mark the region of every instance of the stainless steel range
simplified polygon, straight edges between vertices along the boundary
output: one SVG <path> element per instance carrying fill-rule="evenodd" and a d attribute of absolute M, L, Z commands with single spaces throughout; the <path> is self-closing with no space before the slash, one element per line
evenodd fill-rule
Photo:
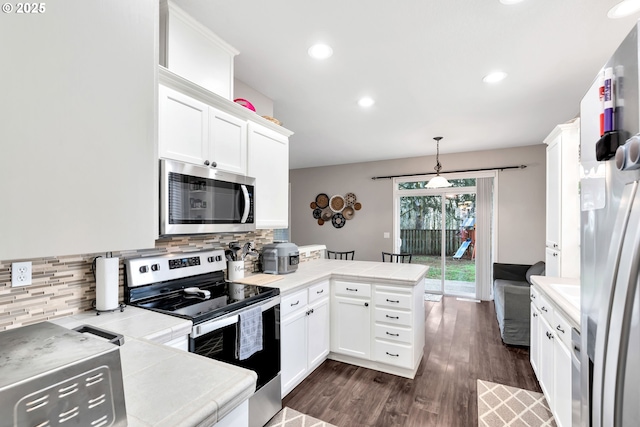
<path fill-rule="evenodd" d="M 251 285 L 243 285 L 244 292 L 230 292 L 230 283 L 225 280 L 223 270 L 227 267 L 223 249 L 131 259 L 125 261 L 126 277 L 125 296 L 128 304 L 191 320 L 194 324 L 189 337 L 189 351 L 207 357 L 253 370 L 258 374 L 256 393 L 249 400 L 249 427 L 262 426 L 281 409 L 280 350 L 280 298 L 278 289 Z M 252 341 L 247 339 L 247 334 L 255 333 L 259 335 Z M 252 345 L 244 348 L 249 340 Z"/>

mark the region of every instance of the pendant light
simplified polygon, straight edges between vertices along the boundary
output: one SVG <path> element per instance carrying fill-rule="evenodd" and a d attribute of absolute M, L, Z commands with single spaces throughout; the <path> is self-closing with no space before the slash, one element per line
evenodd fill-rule
<path fill-rule="evenodd" d="M 436 176 L 431 179 L 426 186 L 426 188 L 439 188 L 450 187 L 453 185 L 447 179 L 440 175 L 440 171 L 442 167 L 439 161 L 439 142 L 444 137 L 436 137 L 432 138 L 437 141 L 436 167 L 435 165 Z"/>

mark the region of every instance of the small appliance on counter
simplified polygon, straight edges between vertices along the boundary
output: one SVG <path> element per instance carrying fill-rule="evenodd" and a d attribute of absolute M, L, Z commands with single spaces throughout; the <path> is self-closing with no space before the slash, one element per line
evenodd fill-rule
<path fill-rule="evenodd" d="M 64 425 L 68 421 L 70 425 L 87 426 L 127 426 L 127 421 L 119 346 L 49 322 L 42 322 L 15 329 L 0 332 L 0 412 L 3 416 L 0 424 L 4 426 L 45 426 Z"/>
<path fill-rule="evenodd" d="M 264 273 L 271 274 L 288 274 L 296 271 L 299 263 L 299 251 L 297 245 L 287 242 L 275 242 L 271 244 L 264 245 L 262 253 L 262 268 Z"/>

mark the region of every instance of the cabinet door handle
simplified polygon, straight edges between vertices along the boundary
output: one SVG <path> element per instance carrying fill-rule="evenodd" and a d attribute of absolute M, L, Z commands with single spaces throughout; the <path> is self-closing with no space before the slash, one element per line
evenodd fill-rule
<path fill-rule="evenodd" d="M 533 315 L 533 317 L 537 317 L 538 315 L 538 314 L 534 312 Z"/>
<path fill-rule="evenodd" d="M 300 301 L 299 300 L 294 303 L 291 303 L 291 305 L 292 307 L 298 305 Z"/>
<path fill-rule="evenodd" d="M 537 298 L 536 297 L 536 296 L 532 294 L 531 297 L 532 300 Z"/>
<path fill-rule="evenodd" d="M 398 333 L 394 334 L 387 331 L 386 330 L 386 334 L 390 336 L 394 336 L 397 337 L 401 334 Z"/>
<path fill-rule="evenodd" d="M 554 338 L 553 334 L 552 334 L 547 331 L 546 334 L 548 339 L 552 339 Z"/>
<path fill-rule="evenodd" d="M 557 253 L 553 253 L 553 256 L 556 257 L 559 255 Z"/>
<path fill-rule="evenodd" d="M 540 308 L 542 309 L 541 310 L 545 312 L 548 312 L 547 308 L 544 306 Z"/>
<path fill-rule="evenodd" d="M 370 306 L 368 305 L 370 304 L 365 302 L 364 305 L 366 307 Z"/>
<path fill-rule="evenodd" d="M 559 325 L 555 328 L 559 331 L 564 334 L 565 332 L 565 330 L 561 328 L 561 326 Z"/>
<path fill-rule="evenodd" d="M 217 162 L 213 161 L 211 163 L 211 167 L 215 168 L 216 166 L 217 168 Z"/>
<path fill-rule="evenodd" d="M 357 292 L 358 290 L 359 289 L 346 288 L 347 291 Z"/>
<path fill-rule="evenodd" d="M 401 301 L 397 300 L 394 300 L 386 299 L 387 302 L 394 303 L 398 303 Z"/>
<path fill-rule="evenodd" d="M 319 291 L 317 291 L 317 294 L 322 294 L 324 291 L 324 289 L 323 289 Z"/>
<path fill-rule="evenodd" d="M 394 316 L 386 315 L 387 318 L 394 319 L 399 319 L 399 316 Z"/>
<path fill-rule="evenodd" d="M 387 352 L 385 353 L 388 355 L 394 357 L 399 357 L 399 354 L 394 354 Z"/>
<path fill-rule="evenodd" d="M 204 163 L 205 166 L 209 166 L 210 164 L 211 163 L 207 160 L 205 160 Z"/>

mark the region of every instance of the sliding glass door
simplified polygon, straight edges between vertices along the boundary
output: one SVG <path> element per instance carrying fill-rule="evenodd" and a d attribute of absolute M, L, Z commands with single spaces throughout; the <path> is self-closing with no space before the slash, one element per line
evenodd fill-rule
<path fill-rule="evenodd" d="M 425 281 L 425 292 L 472 298 L 476 298 L 479 293 L 476 287 L 476 253 L 477 249 L 476 232 L 477 221 L 476 212 L 476 179 L 450 179 L 454 186 L 441 189 L 429 189 L 425 187 L 427 181 L 402 182 L 398 184 L 396 195 L 396 252 L 413 253 L 413 263 L 426 264 L 429 268 Z"/>

